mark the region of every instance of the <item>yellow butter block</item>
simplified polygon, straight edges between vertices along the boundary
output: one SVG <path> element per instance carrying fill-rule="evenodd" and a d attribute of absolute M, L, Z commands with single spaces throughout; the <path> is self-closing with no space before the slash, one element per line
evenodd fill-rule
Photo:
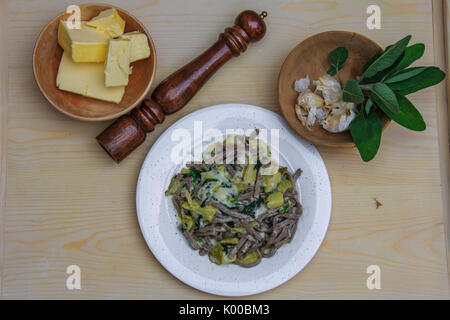
<path fill-rule="evenodd" d="M 131 72 L 130 67 L 130 40 L 111 39 L 109 43 L 108 52 L 104 70 L 105 78 L 105 83 L 106 87 L 123 86 L 128 85 L 128 79 Z"/>
<path fill-rule="evenodd" d="M 56 84 L 59 89 L 79 94 L 85 96 L 110 102 L 118 103 L 122 100 L 125 90 L 125 86 L 109 87 L 105 87 L 104 63 L 75 63 L 72 59 L 70 54 L 66 51 L 63 54 L 59 67 Z"/>
<path fill-rule="evenodd" d="M 132 62 L 150 57 L 150 49 L 147 36 L 143 33 L 136 31 L 132 31 L 134 32 L 129 32 L 122 35 L 119 39 L 127 39 L 131 41 L 130 46 L 130 61 Z"/>
<path fill-rule="evenodd" d="M 105 32 L 114 38 L 124 34 L 125 22 L 120 16 L 115 8 L 111 8 L 103 11 L 99 13 L 99 15 L 93 18 L 89 21 L 87 23 L 89 26 L 94 27 L 100 30 Z"/>
<path fill-rule="evenodd" d="M 70 29 L 66 21 L 60 21 L 58 29 L 58 43 L 64 50 L 64 51 L 69 53 L 75 62 L 101 62 L 105 61 L 110 37 L 106 33 L 86 25 L 86 22 L 81 22 L 81 29 Z"/>

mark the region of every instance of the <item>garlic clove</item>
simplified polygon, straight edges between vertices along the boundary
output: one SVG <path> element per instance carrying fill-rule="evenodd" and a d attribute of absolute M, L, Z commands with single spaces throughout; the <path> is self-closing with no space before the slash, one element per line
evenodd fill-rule
<path fill-rule="evenodd" d="M 316 120 L 316 115 L 317 111 L 316 107 L 312 106 L 309 111 L 307 119 L 307 123 L 308 127 L 312 127 L 314 124 Z"/>
<path fill-rule="evenodd" d="M 342 89 L 340 83 L 334 78 L 328 75 L 326 75 L 319 78 L 319 80 L 315 81 L 316 87 L 315 92 L 321 94 L 323 97 L 326 105 L 336 102 L 342 99 Z"/>
<path fill-rule="evenodd" d="M 308 112 L 301 107 L 300 105 L 296 104 L 295 106 L 295 110 L 297 117 L 301 122 L 304 127 L 308 128 L 307 121 Z"/>
<path fill-rule="evenodd" d="M 332 109 L 330 113 L 326 119 L 320 123 L 325 130 L 335 133 L 342 132 L 347 130 L 352 120 L 356 117 L 357 113 L 356 106 L 354 103 L 349 103 L 341 100 L 331 104 Z"/>
<path fill-rule="evenodd" d="M 325 120 L 328 115 L 330 112 L 330 110 L 326 108 L 325 107 L 325 106 L 320 107 L 322 108 L 317 109 L 316 113 L 316 117 L 319 123 L 320 123 Z"/>
<path fill-rule="evenodd" d="M 320 108 L 322 107 L 324 103 L 324 99 L 318 95 L 314 93 L 309 89 L 307 89 L 298 95 L 297 104 L 298 104 L 304 108 L 305 110 L 309 110 L 311 107 Z"/>
<path fill-rule="evenodd" d="M 303 92 L 309 88 L 310 82 L 309 75 L 308 75 L 304 78 L 299 79 L 294 82 L 294 87 L 295 91 L 299 92 L 299 93 Z"/>

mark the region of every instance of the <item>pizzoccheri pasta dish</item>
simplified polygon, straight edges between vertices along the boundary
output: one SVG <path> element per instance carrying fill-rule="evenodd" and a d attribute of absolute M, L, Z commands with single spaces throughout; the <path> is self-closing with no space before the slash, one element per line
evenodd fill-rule
<path fill-rule="evenodd" d="M 233 263 L 243 267 L 253 267 L 260 263 L 262 259 L 272 257 L 279 248 L 293 239 L 302 210 L 295 184 L 302 172 L 299 168 L 293 175 L 286 168 L 275 165 L 269 149 L 264 141 L 258 138 L 259 130 L 248 136 L 240 135 L 230 135 L 221 143 L 212 144 L 203 152 L 202 161 L 198 163 L 189 163 L 178 173 L 174 175 L 165 194 L 172 197 L 172 201 L 177 213 L 180 228 L 192 248 L 199 251 L 199 255 L 208 255 L 211 262 L 220 265 Z"/>

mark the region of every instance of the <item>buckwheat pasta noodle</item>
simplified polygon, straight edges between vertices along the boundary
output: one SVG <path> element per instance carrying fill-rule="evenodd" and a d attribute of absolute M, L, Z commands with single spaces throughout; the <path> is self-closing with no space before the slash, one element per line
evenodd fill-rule
<path fill-rule="evenodd" d="M 280 247 L 291 242 L 295 234 L 299 218 L 302 213 L 302 207 L 298 199 L 298 193 L 296 189 L 296 181 L 302 173 L 301 168 L 291 174 L 286 167 L 280 167 L 271 175 L 263 174 L 264 169 L 275 163 L 267 146 L 260 140 L 256 140 L 260 132 L 256 131 L 248 137 L 242 136 L 228 136 L 222 144 L 211 145 L 204 151 L 202 163 L 190 163 L 172 178 L 165 196 L 171 196 L 179 222 L 179 226 L 191 247 L 202 255 L 208 255 L 211 262 L 221 265 L 231 263 L 247 268 L 258 265 L 262 259 L 272 257 Z M 237 160 L 239 143 L 244 143 L 245 161 L 240 164 Z M 256 147 L 257 152 L 256 163 L 251 163 L 248 152 Z M 224 163 L 227 158 L 233 160 L 232 163 Z"/>

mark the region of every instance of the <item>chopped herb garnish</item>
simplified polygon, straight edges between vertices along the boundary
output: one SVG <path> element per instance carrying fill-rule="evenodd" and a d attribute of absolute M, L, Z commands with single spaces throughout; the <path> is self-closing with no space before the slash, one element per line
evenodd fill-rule
<path fill-rule="evenodd" d="M 243 191 L 241 191 L 243 190 L 239 191 L 237 196 L 234 198 L 229 200 L 230 202 L 234 204 L 235 203 L 238 201 Z"/>
<path fill-rule="evenodd" d="M 202 215 L 197 215 L 196 220 L 195 218 L 195 223 L 197 227 L 199 227 L 201 223 L 202 218 L 203 219 Z"/>
<path fill-rule="evenodd" d="M 261 161 L 258 159 L 256 165 L 255 164 L 255 169 L 256 171 L 260 169 L 262 165 Z"/>
<path fill-rule="evenodd" d="M 205 179 L 202 185 L 204 185 L 210 182 L 213 182 L 220 181 L 216 178 L 209 178 Z"/>
<path fill-rule="evenodd" d="M 252 217 L 256 216 L 255 215 L 255 210 L 261 206 L 264 202 L 264 200 L 261 196 L 257 199 L 244 206 L 242 213 L 246 214 Z"/>
<path fill-rule="evenodd" d="M 183 177 L 192 177 L 193 179 L 194 184 L 196 184 L 199 180 L 200 182 L 200 177 L 201 171 L 193 167 L 191 168 L 190 168 L 188 172 L 182 174 Z"/>
<path fill-rule="evenodd" d="M 221 245 L 225 254 L 227 255 L 232 247 L 235 245 L 233 244 L 224 244 L 222 243 Z"/>

